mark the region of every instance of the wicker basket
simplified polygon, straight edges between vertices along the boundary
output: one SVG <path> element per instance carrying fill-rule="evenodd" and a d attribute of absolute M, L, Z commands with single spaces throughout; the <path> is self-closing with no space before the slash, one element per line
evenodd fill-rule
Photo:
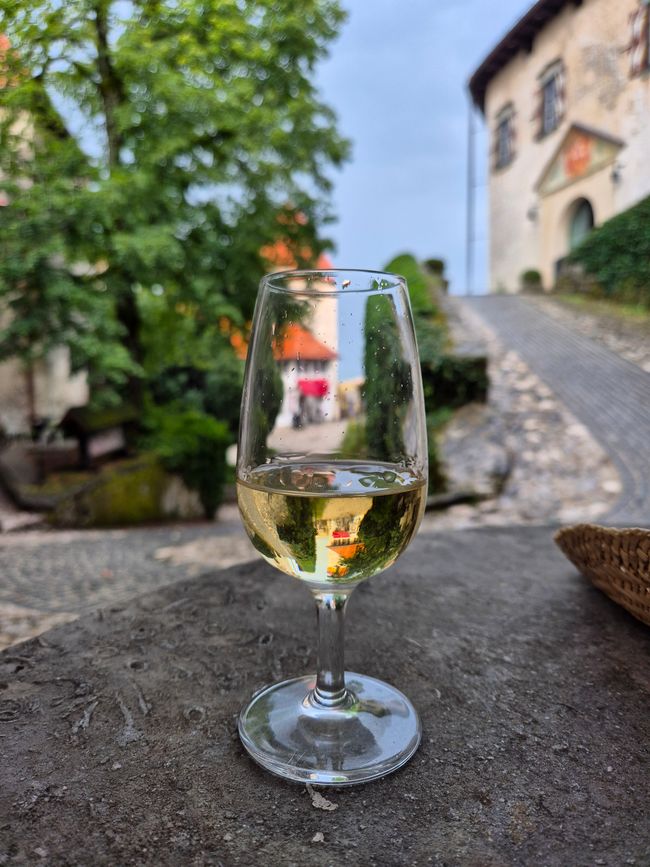
<path fill-rule="evenodd" d="M 580 524 L 561 529 L 554 536 L 556 543 L 571 562 L 600 589 L 634 616 L 650 626 L 650 530 L 632 528 L 619 530 L 588 524 Z"/>

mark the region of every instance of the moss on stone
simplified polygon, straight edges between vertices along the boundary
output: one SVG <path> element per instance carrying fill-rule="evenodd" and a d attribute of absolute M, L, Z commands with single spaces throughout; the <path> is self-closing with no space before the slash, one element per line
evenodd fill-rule
<path fill-rule="evenodd" d="M 144 522 L 161 520 L 166 517 L 163 510 L 163 498 L 168 482 L 168 477 L 156 455 L 147 454 L 113 463 L 102 468 L 95 478 L 88 485 L 60 501 L 49 518 L 54 526 L 99 527 L 140 524 Z"/>

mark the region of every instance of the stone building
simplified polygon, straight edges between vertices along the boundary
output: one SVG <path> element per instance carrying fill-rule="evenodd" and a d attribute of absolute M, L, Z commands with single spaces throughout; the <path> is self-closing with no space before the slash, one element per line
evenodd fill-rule
<path fill-rule="evenodd" d="M 598 225 L 650 194 L 650 0 L 538 0 L 486 57 L 470 78 L 469 87 L 473 103 L 482 111 L 489 130 L 489 289 L 515 291 L 520 287 L 522 272 L 530 268 L 540 271 L 544 288 L 552 287 L 566 255 L 594 225 Z"/>

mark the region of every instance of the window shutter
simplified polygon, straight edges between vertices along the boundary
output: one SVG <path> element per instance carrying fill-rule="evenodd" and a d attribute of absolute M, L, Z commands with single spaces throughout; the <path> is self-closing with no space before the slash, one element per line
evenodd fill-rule
<path fill-rule="evenodd" d="M 558 125 L 561 122 L 564 116 L 566 107 L 566 75 L 564 67 L 563 65 L 558 71 L 556 77 L 556 116 Z"/>
<path fill-rule="evenodd" d="M 535 107 L 531 120 L 535 125 L 536 130 L 535 135 L 536 138 L 541 138 L 543 131 L 543 86 L 540 84 L 534 95 L 533 103 Z"/>
<path fill-rule="evenodd" d="M 630 42 L 627 49 L 630 55 L 629 66 L 629 71 L 631 78 L 640 75 L 647 65 L 648 61 L 648 7 L 644 5 L 640 7 L 630 15 Z"/>
<path fill-rule="evenodd" d="M 514 113 L 510 116 L 509 123 L 509 133 L 510 155 L 511 161 L 516 155 L 516 134 L 515 117 Z"/>
<path fill-rule="evenodd" d="M 499 127 L 497 122 L 494 128 L 492 136 L 489 158 L 492 169 L 494 171 L 498 168 L 499 158 Z"/>

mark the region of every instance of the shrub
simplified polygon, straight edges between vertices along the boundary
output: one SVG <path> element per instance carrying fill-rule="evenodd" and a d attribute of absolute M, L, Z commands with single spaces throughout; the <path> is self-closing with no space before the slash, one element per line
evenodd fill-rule
<path fill-rule="evenodd" d="M 638 304 L 650 307 L 650 195 L 631 208 L 621 213 L 594 229 L 568 257 L 570 263 L 581 264 L 600 286 L 603 296 L 616 300 Z"/>
<path fill-rule="evenodd" d="M 369 458 L 385 461 L 401 460 L 404 450 L 402 426 L 407 404 L 412 394 L 412 380 L 410 366 L 402 359 L 402 348 L 393 305 L 389 297 L 382 295 L 372 295 L 367 300 L 364 327 L 364 367 L 365 373 L 364 398 L 366 409 L 366 436 Z"/>
<path fill-rule="evenodd" d="M 438 312 L 437 306 L 434 302 L 432 288 L 423 270 L 413 255 L 406 253 L 393 258 L 386 266 L 387 271 L 401 275 L 407 280 L 412 310 L 415 317 L 422 315 L 435 316 Z"/>
<path fill-rule="evenodd" d="M 524 290 L 533 291 L 540 291 L 542 288 L 542 282 L 541 273 L 535 269 L 527 269 L 520 274 L 520 288 Z"/>
<path fill-rule="evenodd" d="M 203 369 L 190 365 L 175 365 L 164 369 L 150 380 L 150 391 L 155 402 L 160 405 L 175 403 L 181 404 L 185 409 L 203 412 L 227 424 L 233 443 L 236 439 L 238 430 L 244 365 L 231 351 L 224 351 L 218 357 L 213 368 Z"/>
<path fill-rule="evenodd" d="M 144 444 L 157 454 L 168 471 L 178 473 L 189 488 L 198 492 L 206 518 L 213 518 L 222 499 L 226 470 L 225 451 L 231 440 L 227 425 L 197 410 L 180 410 L 173 405 L 151 408 L 147 411 L 146 424 L 150 431 Z"/>
<path fill-rule="evenodd" d="M 474 401 L 484 402 L 487 398 L 489 381 L 487 367 L 487 358 L 483 356 L 459 356 L 444 354 L 436 362 L 421 364 L 425 404 L 427 413 L 435 412 L 444 407 L 457 408 Z"/>
<path fill-rule="evenodd" d="M 343 439 L 339 448 L 340 457 L 344 458 L 355 459 L 367 457 L 366 423 L 362 421 L 350 421 L 347 426 Z"/>
<path fill-rule="evenodd" d="M 452 417 L 452 411 L 447 407 L 427 414 L 426 422 L 427 430 L 428 456 L 428 495 L 444 492 L 448 486 L 438 448 L 438 437 L 444 427 Z"/>
<path fill-rule="evenodd" d="M 425 268 L 433 274 L 440 277 L 444 274 L 445 268 L 445 261 L 440 258 L 429 258 L 423 262 Z"/>

